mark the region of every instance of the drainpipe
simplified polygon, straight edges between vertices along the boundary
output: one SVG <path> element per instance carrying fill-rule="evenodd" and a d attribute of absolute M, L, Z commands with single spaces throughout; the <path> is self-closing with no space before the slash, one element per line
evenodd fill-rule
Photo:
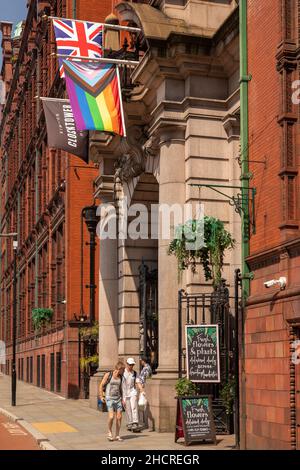
<path fill-rule="evenodd" d="M 250 79 L 248 72 L 247 38 L 247 0 L 240 0 L 239 4 L 240 12 L 240 101 L 241 115 L 240 119 L 241 129 L 241 180 L 243 199 L 244 211 L 242 219 L 242 264 L 243 286 L 243 299 L 247 298 L 249 295 L 249 287 L 250 282 L 249 275 L 249 268 L 245 260 L 249 254 L 249 209 L 248 205 L 249 187 L 249 179 L 248 146 L 248 83 Z"/>
<path fill-rule="evenodd" d="M 73 9 L 72 13 L 73 19 L 76 19 L 77 9 L 77 0 L 73 0 L 72 7 L 72 11 Z"/>
<path fill-rule="evenodd" d="M 243 316 L 245 306 L 250 290 L 250 272 L 246 259 L 249 255 L 249 208 L 248 204 L 249 190 L 249 181 L 248 142 L 249 135 L 248 130 L 248 83 L 251 78 L 248 74 L 247 34 L 247 0 L 239 0 L 239 7 L 240 35 L 240 107 L 241 143 L 241 180 L 243 205 L 242 228 L 242 307 L 241 311 Z M 245 389 L 245 365 L 244 342 L 244 318 L 241 318 L 241 338 L 238 338 L 241 344 L 240 353 L 241 362 L 240 403 L 241 429 L 240 427 L 240 443 L 241 449 L 246 449 L 246 412 Z"/>

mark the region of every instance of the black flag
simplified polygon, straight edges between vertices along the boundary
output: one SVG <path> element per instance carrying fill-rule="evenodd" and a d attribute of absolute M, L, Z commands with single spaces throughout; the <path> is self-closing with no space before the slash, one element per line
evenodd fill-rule
<path fill-rule="evenodd" d="M 77 131 L 71 106 L 69 100 L 49 98 L 40 98 L 42 99 L 46 122 L 48 138 L 48 146 L 66 151 L 79 157 L 88 163 L 88 131 Z"/>

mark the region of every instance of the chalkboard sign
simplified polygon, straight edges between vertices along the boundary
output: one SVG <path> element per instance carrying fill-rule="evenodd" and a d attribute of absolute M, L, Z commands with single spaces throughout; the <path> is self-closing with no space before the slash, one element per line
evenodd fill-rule
<path fill-rule="evenodd" d="M 187 373 L 188 379 L 193 382 L 206 383 L 216 383 L 220 382 L 220 366 L 219 343 L 219 336 L 218 325 L 186 325 L 186 341 Z"/>
<path fill-rule="evenodd" d="M 178 397 L 177 408 L 177 416 L 175 436 L 175 443 L 180 437 L 184 437 L 185 445 L 188 445 L 192 443 L 204 441 L 212 441 L 216 444 L 216 436 L 215 427 L 212 409 L 212 400 L 210 395 L 205 396 L 191 397 Z"/>

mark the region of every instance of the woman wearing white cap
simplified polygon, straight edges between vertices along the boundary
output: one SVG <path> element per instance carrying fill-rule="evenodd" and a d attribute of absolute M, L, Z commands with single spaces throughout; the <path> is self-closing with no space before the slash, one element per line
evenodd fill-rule
<path fill-rule="evenodd" d="M 136 378 L 137 374 L 134 369 L 135 361 L 133 357 L 129 357 L 126 362 L 126 367 L 123 376 L 122 386 L 123 390 L 123 399 L 125 402 L 125 406 L 127 425 L 127 429 L 134 431 L 138 430 L 138 395 L 136 385 Z"/>

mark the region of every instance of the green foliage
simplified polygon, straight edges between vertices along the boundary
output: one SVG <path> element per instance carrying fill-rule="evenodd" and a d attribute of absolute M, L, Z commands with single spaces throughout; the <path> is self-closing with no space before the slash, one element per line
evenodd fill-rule
<path fill-rule="evenodd" d="M 89 355 L 87 351 L 89 351 L 89 354 L 93 354 L 92 351 L 95 352 L 95 348 L 90 346 L 95 345 L 98 340 L 99 330 L 99 326 L 98 322 L 94 322 L 91 326 L 84 327 L 80 327 L 79 332 L 81 339 L 85 345 L 84 349 L 86 354 L 84 357 L 80 357 L 80 368 L 83 372 L 90 373 L 90 366 L 98 366 L 99 357 L 97 354 Z"/>
<path fill-rule="evenodd" d="M 235 395 L 236 382 L 235 379 L 230 379 L 223 387 L 220 392 L 220 397 L 222 400 L 224 407 L 225 405 L 226 414 L 231 415 L 233 412 L 233 407 L 234 403 Z"/>
<path fill-rule="evenodd" d="M 45 326 L 51 322 L 53 315 L 53 310 L 49 308 L 36 308 L 32 310 L 32 320 L 34 328 L 37 332 L 39 330 L 44 326 Z"/>
<path fill-rule="evenodd" d="M 92 355 L 94 356 L 85 357 L 81 357 L 80 360 L 80 367 L 82 371 L 84 371 L 88 372 L 89 366 L 92 365 L 98 365 L 99 357 L 98 355 Z"/>
<path fill-rule="evenodd" d="M 98 322 L 95 322 L 92 326 L 84 327 L 85 328 L 80 328 L 80 335 L 83 340 L 92 339 L 92 340 L 96 340 L 98 339 L 99 331 L 99 326 Z"/>
<path fill-rule="evenodd" d="M 196 263 L 199 261 L 203 268 L 206 281 L 212 280 L 214 287 L 218 286 L 221 282 L 225 250 L 234 248 L 235 242 L 231 235 L 225 228 L 223 222 L 213 217 L 204 216 L 204 221 L 194 219 L 187 222 L 176 227 L 175 232 L 175 237 L 170 244 L 168 250 L 168 255 L 175 255 L 178 261 L 178 266 L 179 276 L 186 269 L 190 267 L 195 274 L 196 271 Z M 190 243 L 195 243 L 196 240 L 203 239 L 204 245 L 195 250 L 190 248 Z"/>
<path fill-rule="evenodd" d="M 188 408 L 192 406 L 192 402 L 189 400 L 183 400 L 182 402 L 182 406 L 184 411 Z"/>
<path fill-rule="evenodd" d="M 190 327 L 190 325 L 187 329 L 187 340 L 189 345 L 191 345 L 193 341 L 195 336 L 197 336 L 202 333 L 210 338 L 214 345 L 216 346 L 217 340 L 217 331 L 215 327 Z"/>
<path fill-rule="evenodd" d="M 187 340 L 189 345 L 191 345 L 194 339 L 194 337 L 198 335 L 200 331 L 199 327 L 196 328 L 190 327 L 188 328 L 187 329 Z"/>
<path fill-rule="evenodd" d="M 175 389 L 178 397 L 181 396 L 193 396 L 197 395 L 197 389 L 196 384 L 192 382 L 186 378 L 181 378 L 180 380 L 179 378 L 175 386 Z"/>
<path fill-rule="evenodd" d="M 207 410 L 209 406 L 208 399 L 204 398 L 198 398 L 196 399 L 186 399 L 182 400 L 182 406 L 184 411 L 188 408 L 193 407 L 191 406 L 196 406 L 200 408 L 201 406 L 206 408 Z"/>
<path fill-rule="evenodd" d="M 205 334 L 210 337 L 215 347 L 217 343 L 217 331 L 215 327 L 209 327 L 205 329 Z"/>

